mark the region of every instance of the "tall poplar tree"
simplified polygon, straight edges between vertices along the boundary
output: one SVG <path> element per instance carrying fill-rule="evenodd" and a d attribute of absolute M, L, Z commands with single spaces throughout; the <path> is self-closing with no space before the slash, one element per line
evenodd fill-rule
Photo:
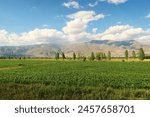
<path fill-rule="evenodd" d="M 135 59 L 136 58 L 136 54 L 135 51 L 132 51 L 132 58 Z"/>
<path fill-rule="evenodd" d="M 97 54 L 96 52 L 96 60 L 98 60 L 98 61 L 101 59 L 99 51 Z"/>
<path fill-rule="evenodd" d="M 108 51 L 108 60 L 111 60 L 111 53 L 112 52 Z"/>
<path fill-rule="evenodd" d="M 90 59 L 93 61 L 95 58 L 94 52 L 92 52 L 91 55 Z"/>
<path fill-rule="evenodd" d="M 144 60 L 145 58 L 145 54 L 143 48 L 140 48 L 139 51 L 138 56 L 139 60 Z"/>
<path fill-rule="evenodd" d="M 65 59 L 65 55 L 63 51 L 62 53 L 62 59 L 64 60 Z"/>
<path fill-rule="evenodd" d="M 76 55 L 74 51 L 73 54 L 73 59 L 76 60 Z"/>
<path fill-rule="evenodd" d="M 125 57 L 127 61 L 129 57 L 128 50 L 125 51 Z"/>
<path fill-rule="evenodd" d="M 58 60 L 59 58 L 59 52 L 56 52 L 55 55 L 55 59 Z"/>

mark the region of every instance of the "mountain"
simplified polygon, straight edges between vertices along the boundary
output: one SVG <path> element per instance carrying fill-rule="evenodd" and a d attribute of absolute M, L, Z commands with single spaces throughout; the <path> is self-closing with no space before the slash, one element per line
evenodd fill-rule
<path fill-rule="evenodd" d="M 120 41 L 116 41 L 102 40 L 93 40 L 88 43 L 102 44 L 108 45 L 111 46 L 129 46 L 133 45 L 136 41 L 134 40 Z"/>
<path fill-rule="evenodd" d="M 111 50 L 112 56 L 124 56 L 124 53 L 126 49 L 128 49 L 130 54 L 130 56 L 133 50 L 138 51 L 139 48 L 143 48 L 146 54 L 149 55 L 150 55 L 150 45 L 145 45 L 140 43 L 133 40 L 123 41 L 119 41 L 101 40 L 93 40 L 89 42 L 88 42 L 72 44 L 65 44 L 61 45 L 53 44 L 44 44 L 38 45 L 20 46 L 6 46 L 0 47 L 0 56 L 12 56 L 16 57 L 21 56 L 40 57 L 53 57 L 55 56 L 55 52 L 59 51 L 62 52 L 62 51 L 65 52 L 66 56 L 71 57 L 73 52 L 80 53 L 82 57 L 83 56 L 90 56 L 91 52 L 102 52 L 106 53 Z"/>
<path fill-rule="evenodd" d="M 21 56 L 38 57 L 47 57 L 54 56 L 55 52 L 59 50 L 60 50 L 58 45 L 50 44 L 43 44 L 39 45 L 35 45 L 21 46 L 4 46 L 0 47 L 0 56 L 4 56 L 9 57 L 7 56 L 12 56 L 16 57 Z"/>

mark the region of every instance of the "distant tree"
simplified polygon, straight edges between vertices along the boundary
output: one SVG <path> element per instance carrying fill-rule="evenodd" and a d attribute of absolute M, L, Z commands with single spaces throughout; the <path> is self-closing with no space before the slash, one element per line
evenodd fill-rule
<path fill-rule="evenodd" d="M 86 61 L 86 57 L 83 57 L 83 61 L 85 62 Z"/>
<path fill-rule="evenodd" d="M 107 58 L 105 53 L 103 53 L 103 59 L 106 59 Z"/>
<path fill-rule="evenodd" d="M 74 51 L 73 54 L 73 59 L 76 60 L 76 55 Z"/>
<path fill-rule="evenodd" d="M 90 60 L 92 60 L 92 62 L 95 58 L 94 52 L 92 52 L 91 55 Z"/>
<path fill-rule="evenodd" d="M 81 53 L 79 51 L 77 57 L 78 60 L 81 59 Z"/>
<path fill-rule="evenodd" d="M 140 60 L 144 60 L 145 58 L 145 54 L 143 48 L 140 48 L 138 54 L 139 61 Z"/>
<path fill-rule="evenodd" d="M 111 53 L 112 52 L 108 51 L 108 58 L 107 56 L 108 60 L 111 60 Z"/>
<path fill-rule="evenodd" d="M 128 50 L 125 51 L 125 57 L 127 61 L 129 57 Z"/>
<path fill-rule="evenodd" d="M 100 57 L 102 61 L 103 59 L 103 53 L 100 53 Z"/>
<path fill-rule="evenodd" d="M 65 55 L 63 51 L 62 53 L 62 59 L 64 60 L 65 59 Z"/>
<path fill-rule="evenodd" d="M 132 58 L 135 59 L 136 58 L 136 54 L 135 51 L 132 51 Z"/>
<path fill-rule="evenodd" d="M 24 55 L 23 59 L 25 60 L 26 58 Z"/>
<path fill-rule="evenodd" d="M 101 57 L 99 51 L 97 54 L 96 52 L 96 60 L 99 60 L 97 61 L 101 60 Z"/>
<path fill-rule="evenodd" d="M 55 55 L 55 59 L 58 60 L 59 58 L 59 52 L 56 52 Z"/>

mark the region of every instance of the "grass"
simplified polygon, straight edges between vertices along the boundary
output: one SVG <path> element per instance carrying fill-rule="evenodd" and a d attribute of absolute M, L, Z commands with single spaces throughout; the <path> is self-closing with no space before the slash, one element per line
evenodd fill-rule
<path fill-rule="evenodd" d="M 101 99 L 105 100 L 112 99 L 112 100 L 117 99 L 150 99 L 150 62 L 131 62 L 133 61 L 125 62 L 117 62 L 115 61 L 111 62 L 85 61 L 87 62 L 79 61 L 66 61 L 44 60 L 0 60 L 0 99 L 90 99 Z"/>

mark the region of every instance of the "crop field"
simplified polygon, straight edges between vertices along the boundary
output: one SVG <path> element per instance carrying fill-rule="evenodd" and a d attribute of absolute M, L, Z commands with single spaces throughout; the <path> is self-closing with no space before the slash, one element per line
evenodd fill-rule
<path fill-rule="evenodd" d="M 82 61 L 64 60 L 66 61 L 46 60 L 40 60 L 0 60 L 0 99 L 5 99 L 3 100 L 10 99 L 30 99 L 55 99 L 53 100 L 59 99 L 63 100 L 63 99 L 67 100 L 78 99 L 92 100 L 99 99 L 105 100 L 112 99 L 112 100 L 116 99 L 123 100 L 123 99 L 127 100 L 134 99 L 150 99 L 150 62 L 108 62 L 88 61 L 84 62 Z"/>

